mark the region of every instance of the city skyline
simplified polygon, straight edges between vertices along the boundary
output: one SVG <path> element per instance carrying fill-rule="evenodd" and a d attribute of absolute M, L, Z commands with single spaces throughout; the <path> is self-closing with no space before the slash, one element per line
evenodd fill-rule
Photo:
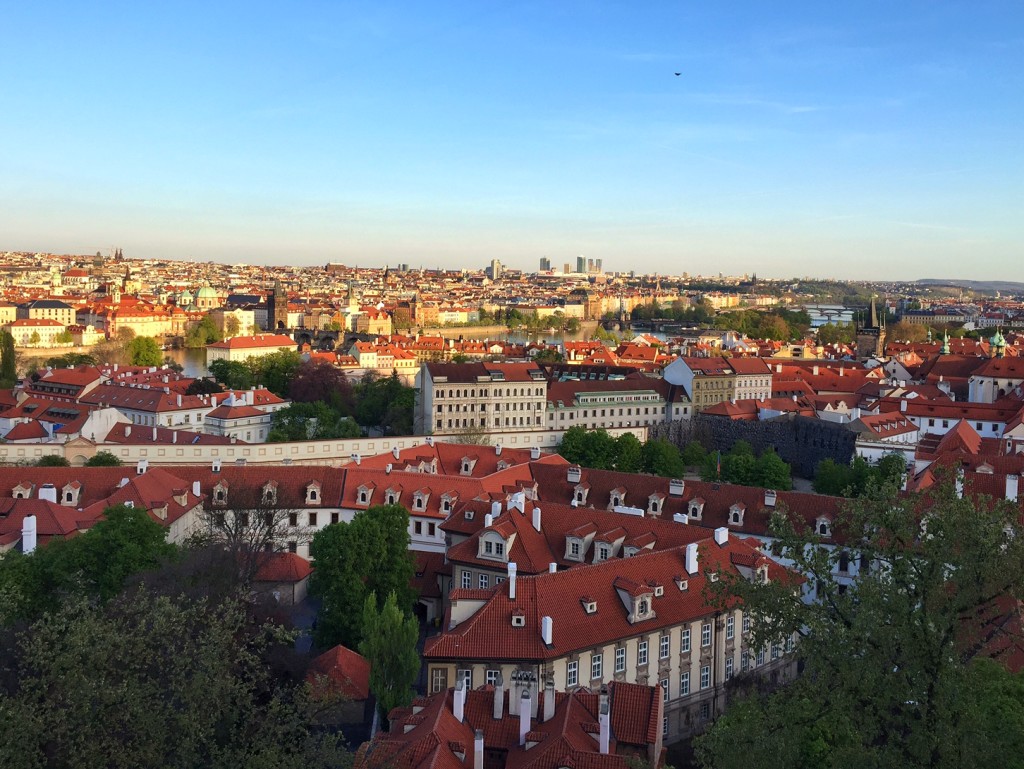
<path fill-rule="evenodd" d="M 640 15 L 627 5 L 491 8 L 459 3 L 426 11 L 409 4 L 275 7 L 268 5 L 66 8 L 57 16 L 27 5 L 9 10 L 11 28 L 19 30 L 2 52 L 9 117 L 0 132 L 11 151 L 0 159 L 0 248 L 89 254 L 119 244 L 130 256 L 273 264 L 345 263 L 480 269 L 494 258 L 508 268 L 533 270 L 544 256 L 557 268 L 582 254 L 612 271 L 672 274 L 832 275 L 848 279 L 950 278 L 1024 280 L 1018 261 L 1024 239 L 1014 203 L 1020 200 L 1021 39 L 1008 32 L 1024 15 L 1013 3 L 917 4 L 901 6 L 761 8 L 749 2 L 727 8 L 647 9 Z"/>

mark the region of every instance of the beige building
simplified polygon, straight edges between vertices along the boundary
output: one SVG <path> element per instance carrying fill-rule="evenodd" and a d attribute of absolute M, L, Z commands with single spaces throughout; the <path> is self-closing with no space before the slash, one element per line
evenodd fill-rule
<path fill-rule="evenodd" d="M 251 336 L 241 336 L 209 344 L 206 349 L 207 367 L 216 360 L 242 361 L 252 357 L 258 357 L 283 350 L 296 350 L 296 343 L 292 338 L 283 334 L 272 334 L 268 333 Z"/>
<path fill-rule="evenodd" d="M 690 396 L 694 415 L 708 407 L 722 402 L 749 399 L 766 399 L 772 396 L 772 371 L 767 362 L 760 358 L 725 358 L 716 356 L 704 358 L 696 357 L 680 357 L 664 368 L 663 376 L 667 381 L 683 387 Z"/>
<path fill-rule="evenodd" d="M 17 347 L 27 347 L 44 348 L 58 346 L 62 343 L 57 341 L 57 337 L 66 333 L 66 326 L 58 321 L 49 319 L 26 319 L 22 318 L 3 325 L 4 330 L 11 334 Z M 66 346 L 72 342 L 64 342 Z"/>
<path fill-rule="evenodd" d="M 75 311 L 71 306 L 62 301 L 50 299 L 40 299 L 18 305 L 16 313 L 18 319 L 29 319 L 38 320 L 43 319 L 52 320 L 66 327 L 75 323 Z"/>
<path fill-rule="evenodd" d="M 483 363 L 426 363 L 421 367 L 417 382 L 417 404 L 414 416 L 417 432 L 428 434 L 457 434 L 470 429 L 488 432 L 533 431 L 543 429 L 546 401 L 547 382 L 541 369 L 533 363 L 511 364 Z"/>

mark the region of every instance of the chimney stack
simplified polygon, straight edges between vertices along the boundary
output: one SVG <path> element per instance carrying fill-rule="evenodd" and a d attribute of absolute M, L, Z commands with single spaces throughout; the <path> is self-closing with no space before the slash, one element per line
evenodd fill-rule
<path fill-rule="evenodd" d="M 541 530 L 542 512 L 540 507 L 534 506 L 532 513 L 532 520 L 533 526 L 536 531 L 540 532 Z"/>
<path fill-rule="evenodd" d="M 57 503 L 57 494 L 55 486 L 51 483 L 45 483 L 38 489 L 38 500 L 47 501 L 53 503 Z"/>
<path fill-rule="evenodd" d="M 544 694 L 544 699 L 543 722 L 549 721 L 554 717 L 555 705 L 555 689 L 553 677 L 548 676 L 545 683 Z"/>
<path fill-rule="evenodd" d="M 672 496 L 683 496 L 685 488 L 685 481 L 681 479 L 670 479 L 669 484 L 669 494 Z"/>
<path fill-rule="evenodd" d="M 766 489 L 764 493 L 764 505 L 767 507 L 775 507 L 777 500 L 777 495 L 776 490 Z"/>
<path fill-rule="evenodd" d="M 137 474 L 140 475 L 145 473 L 148 469 L 148 460 L 144 459 L 140 459 L 137 463 Z"/>
<path fill-rule="evenodd" d="M 900 405 L 900 409 L 901 413 L 905 413 L 907 412 L 908 404 L 907 400 L 904 398 L 905 399 L 901 399 Z"/>
<path fill-rule="evenodd" d="M 507 571 L 509 587 L 509 596 L 510 600 L 514 600 L 516 597 L 516 586 L 517 564 L 516 562 L 508 562 L 508 571 Z"/>
<path fill-rule="evenodd" d="M 400 458 L 400 451 L 398 447 L 397 446 L 393 448 L 392 453 L 393 456 L 396 460 Z"/>
<path fill-rule="evenodd" d="M 545 645 L 551 646 L 553 643 L 553 619 L 549 616 L 544 616 L 542 619 L 542 639 Z"/>
<path fill-rule="evenodd" d="M 714 536 L 716 544 L 723 546 L 728 543 L 729 535 L 729 530 L 725 527 L 719 527 L 714 530 Z"/>
<path fill-rule="evenodd" d="M 696 574 L 698 570 L 698 543 L 691 543 L 686 546 L 685 566 L 688 574 Z"/>
<path fill-rule="evenodd" d="M 485 523 L 485 528 L 490 528 L 493 524 L 493 518 L 492 514 L 488 513 L 489 514 L 485 514 L 484 525 Z"/>
<path fill-rule="evenodd" d="M 519 716 L 520 717 L 519 740 L 519 745 L 524 746 L 526 742 L 526 735 L 530 732 L 532 706 L 529 688 L 525 688 L 522 693 Z"/>
<path fill-rule="evenodd" d="M 501 502 L 496 500 L 491 502 L 491 514 L 492 518 L 500 516 L 502 508 Z"/>
<path fill-rule="evenodd" d="M 574 465 L 567 468 L 567 483 L 579 483 L 581 479 L 581 467 Z"/>
<path fill-rule="evenodd" d="M 493 718 L 498 721 L 503 717 L 504 703 L 504 684 L 502 674 L 499 672 L 494 685 Z"/>
<path fill-rule="evenodd" d="M 502 452 L 502 447 L 501 443 L 497 443 L 495 446 L 495 454 L 496 456 L 500 456 Z"/>
<path fill-rule="evenodd" d="M 192 487 L 192 491 L 193 495 L 197 497 L 201 496 L 201 484 L 198 480 L 193 482 Z"/>
<path fill-rule="evenodd" d="M 37 545 L 37 519 L 35 515 L 26 515 L 23 520 L 21 536 L 22 542 L 22 553 L 28 554 L 34 551 Z"/>
<path fill-rule="evenodd" d="M 673 516 L 673 522 L 680 523 L 686 525 L 688 524 L 688 515 L 683 513 L 675 513 Z"/>
<path fill-rule="evenodd" d="M 474 739 L 474 759 L 473 769 L 483 769 L 484 763 L 484 733 L 482 729 L 476 729 Z"/>
<path fill-rule="evenodd" d="M 541 451 L 539 447 L 531 447 L 531 460 L 539 460 L 541 456 Z"/>
<path fill-rule="evenodd" d="M 460 678 L 456 685 L 453 698 L 453 713 L 455 717 L 460 723 L 464 721 L 464 716 L 466 693 L 466 686 L 465 679 Z"/>
<path fill-rule="evenodd" d="M 1016 502 L 1018 498 L 1020 476 L 1015 474 L 1009 473 L 1006 475 L 1005 498 L 1010 501 Z"/>
<path fill-rule="evenodd" d="M 553 562 L 551 562 L 548 566 L 548 573 L 549 573 L 553 574 L 557 572 L 557 563 Z"/>
<path fill-rule="evenodd" d="M 610 712 L 608 696 L 606 687 L 602 687 L 599 703 L 599 752 L 603 755 L 608 755 L 610 746 Z"/>

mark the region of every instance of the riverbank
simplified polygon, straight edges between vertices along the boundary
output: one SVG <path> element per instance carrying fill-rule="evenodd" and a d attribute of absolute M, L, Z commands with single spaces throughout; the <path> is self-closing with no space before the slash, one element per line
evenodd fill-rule
<path fill-rule="evenodd" d="M 589 339 L 598 325 L 598 321 L 590 320 L 580 322 L 579 330 L 572 332 L 552 331 L 548 329 L 543 329 L 532 331 L 522 328 L 511 329 L 504 325 L 470 326 L 455 326 L 427 327 L 419 329 L 420 335 L 439 336 L 449 339 L 456 339 L 460 337 L 481 339 L 488 338 L 499 338 L 503 339 L 513 337 L 525 339 L 556 336 L 568 339 Z M 404 333 L 416 333 L 413 331 L 408 331 Z"/>

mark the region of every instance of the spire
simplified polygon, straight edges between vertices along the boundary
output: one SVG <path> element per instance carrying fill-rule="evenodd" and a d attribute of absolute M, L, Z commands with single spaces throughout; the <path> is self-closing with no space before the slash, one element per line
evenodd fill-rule
<path fill-rule="evenodd" d="M 870 303 L 870 328 L 877 328 L 880 326 L 874 295 L 872 295 Z"/>
<path fill-rule="evenodd" d="M 943 340 L 943 344 L 940 350 L 940 354 L 945 355 L 950 355 L 950 348 L 948 330 L 944 331 Z"/>

